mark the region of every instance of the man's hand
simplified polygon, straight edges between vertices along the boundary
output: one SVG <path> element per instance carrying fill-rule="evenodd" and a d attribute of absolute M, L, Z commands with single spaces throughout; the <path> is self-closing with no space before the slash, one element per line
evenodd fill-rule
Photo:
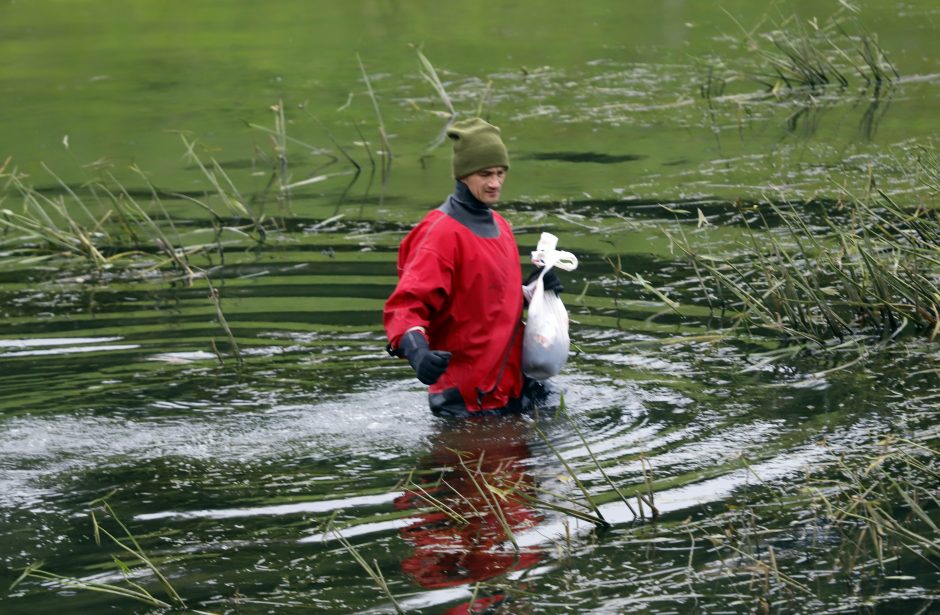
<path fill-rule="evenodd" d="M 427 385 L 435 383 L 446 370 L 452 356 L 450 352 L 438 350 L 430 350 L 428 341 L 420 331 L 412 330 L 403 335 L 399 344 L 399 349 L 401 353 L 415 370 L 418 380 Z"/>
<path fill-rule="evenodd" d="M 564 287 L 555 272 L 555 268 L 553 268 L 548 270 L 543 278 L 543 286 L 545 291 L 554 291 L 557 295 L 564 291 Z M 535 268 L 526 279 L 523 285 L 527 285 L 534 281 L 541 273 L 542 268 Z"/>

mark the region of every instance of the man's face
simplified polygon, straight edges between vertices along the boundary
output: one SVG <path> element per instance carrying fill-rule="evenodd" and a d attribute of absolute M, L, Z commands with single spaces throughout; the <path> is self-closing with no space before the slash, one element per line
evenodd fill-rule
<path fill-rule="evenodd" d="M 493 205 L 499 201 L 502 185 L 505 180 L 507 170 L 501 166 L 497 166 L 483 169 L 461 179 L 468 187 L 471 193 L 480 201 L 488 205 Z"/>

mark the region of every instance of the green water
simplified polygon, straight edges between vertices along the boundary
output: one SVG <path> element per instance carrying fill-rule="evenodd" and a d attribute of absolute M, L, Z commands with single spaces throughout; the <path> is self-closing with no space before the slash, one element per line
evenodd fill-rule
<path fill-rule="evenodd" d="M 682 229 L 703 252 L 737 252 L 744 242 L 736 201 L 839 200 L 843 184 L 862 194 L 871 179 L 905 205 L 938 206 L 909 163 L 920 147 L 936 147 L 940 94 L 939 11 L 931 2 L 859 3 L 857 22 L 840 3 L 514 2 L 454 5 L 437 2 L 132 3 L 43 1 L 0 4 L 0 162 L 50 199 L 65 194 L 59 178 L 102 216 L 85 182 L 125 185 L 179 246 L 211 245 L 191 262 L 208 271 L 244 362 L 239 365 L 202 279 L 185 285 L 147 240 L 137 267 L 96 270 L 80 259 L 28 252 L 11 230 L 0 235 L 0 605 L 3 613 L 159 612 L 123 599 L 28 581 L 7 593 L 20 568 L 40 560 L 55 573 L 120 583 L 109 548 L 94 545 L 88 502 L 112 492 L 111 504 L 192 608 L 224 613 L 391 612 L 391 604 L 324 522 L 335 513 L 334 526 L 367 561 L 376 565 L 407 612 L 442 613 L 477 598 L 511 596 L 500 608 L 506 613 L 719 613 L 770 612 L 935 612 L 940 606 L 937 552 L 889 549 L 887 565 L 860 549 L 855 570 L 843 568 L 855 538 L 833 530 L 797 494 L 840 476 L 840 459 L 863 469 L 891 435 L 937 450 L 938 349 L 919 334 L 859 356 L 860 350 L 764 361 L 779 340 L 762 335 L 719 335 L 727 323 L 709 311 L 691 267 L 676 255 L 663 231 Z M 458 113 L 482 112 L 502 128 L 513 162 L 500 210 L 513 224 L 522 256 L 549 230 L 581 260 L 578 271 L 563 276 L 575 351 L 560 378 L 568 411 L 611 480 L 632 497 L 645 492 L 643 467 L 651 467 L 658 522 L 637 522 L 598 470 L 580 437 L 562 414 L 457 426 L 434 419 L 409 368 L 385 355 L 380 308 L 395 284 L 395 249 L 406 231 L 452 190 L 447 148 L 430 148 L 444 126 L 444 103 L 426 82 L 413 44 L 433 62 Z M 848 31 L 874 31 L 902 78 L 876 94 L 852 73 L 847 89 L 823 88 L 806 98 L 768 97 L 751 76 L 764 66 L 741 29 L 758 37 L 792 14 L 821 23 L 838 11 Z M 549 501 L 542 489 L 584 500 L 553 448 L 584 482 L 611 527 L 605 529 L 535 505 L 506 508 L 520 552 L 502 539 L 492 514 L 469 528 L 435 516 L 402 487 L 408 475 L 464 514 L 479 495 L 454 449 L 484 457 L 481 475 Z M 215 158 L 266 230 L 264 237 L 230 214 L 186 149 L 183 134 L 204 164 Z M 281 195 L 265 190 L 277 165 L 272 135 L 278 103 L 285 109 L 289 182 L 329 176 Z M 803 590 L 771 577 L 715 537 L 734 535 L 737 548 L 766 562 L 770 545 L 781 567 Z M 390 173 L 383 181 L 378 124 L 356 54 L 374 90 L 391 149 Z M 639 275 L 680 303 L 680 315 L 638 284 L 613 274 L 618 256 L 625 273 Z M 209 214 L 179 194 L 205 201 L 224 221 L 220 251 Z M 132 163 L 145 171 L 174 222 L 171 230 Z M 701 97 L 710 70 L 727 81 L 718 96 Z M 0 208 L 19 211 L 22 198 L 7 185 Z M 357 177 L 339 147 L 363 168 Z M 436 483 L 440 473 L 464 498 Z M 152 575 L 135 579 L 159 593 Z"/>

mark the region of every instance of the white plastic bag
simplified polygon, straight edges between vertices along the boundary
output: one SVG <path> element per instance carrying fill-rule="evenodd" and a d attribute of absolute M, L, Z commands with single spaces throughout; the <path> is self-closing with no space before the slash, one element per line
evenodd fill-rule
<path fill-rule="evenodd" d="M 570 271 L 577 267 L 577 258 L 569 253 L 556 251 L 557 238 L 550 234 L 543 233 L 537 251 L 532 253 L 533 262 L 544 267 L 537 279 L 525 289 L 526 295 L 530 295 L 527 320 L 523 340 L 522 368 L 525 375 L 536 380 L 544 380 L 558 374 L 566 362 L 570 346 L 568 331 L 568 315 L 563 303 L 555 292 L 545 292 L 543 278 L 546 272 L 556 265 Z"/>
<path fill-rule="evenodd" d="M 544 380 L 558 374 L 566 362 L 570 346 L 568 331 L 568 317 L 567 312 L 560 298 L 553 292 L 545 292 L 541 274 L 536 280 L 528 310 L 528 315 L 523 340 L 522 368 L 525 375 L 536 380 Z"/>

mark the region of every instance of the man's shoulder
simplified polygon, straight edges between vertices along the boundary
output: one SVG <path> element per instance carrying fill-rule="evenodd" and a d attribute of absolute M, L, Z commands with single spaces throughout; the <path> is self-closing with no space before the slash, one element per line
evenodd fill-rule
<path fill-rule="evenodd" d="M 443 230 L 449 227 L 449 216 L 439 208 L 435 208 L 427 213 L 413 228 L 409 234 L 413 235 L 430 232 L 433 229 Z"/>
<path fill-rule="evenodd" d="M 453 235 L 457 232 L 453 219 L 437 208 L 428 212 L 411 230 L 402 241 L 401 249 L 407 252 L 422 249 L 432 249 L 439 252 L 439 246 L 451 244 Z"/>

